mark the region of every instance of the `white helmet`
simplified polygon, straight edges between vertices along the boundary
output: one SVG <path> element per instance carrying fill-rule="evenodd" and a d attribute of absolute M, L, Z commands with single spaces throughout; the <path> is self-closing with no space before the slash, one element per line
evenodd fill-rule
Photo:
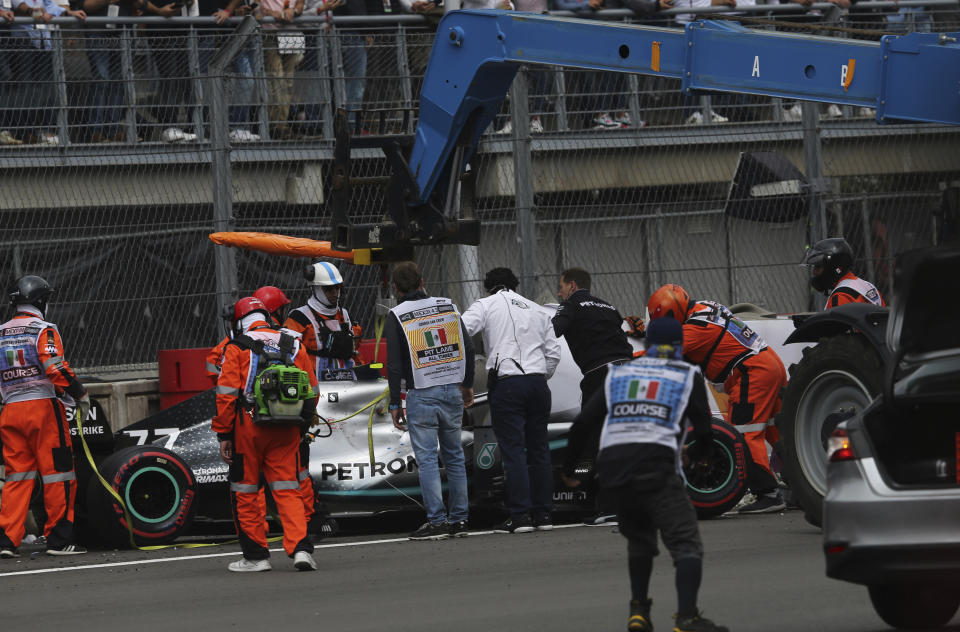
<path fill-rule="evenodd" d="M 304 271 L 304 275 L 309 285 L 316 286 L 322 286 L 343 285 L 343 280 L 338 268 L 332 264 L 325 262 L 319 262 L 307 266 Z"/>

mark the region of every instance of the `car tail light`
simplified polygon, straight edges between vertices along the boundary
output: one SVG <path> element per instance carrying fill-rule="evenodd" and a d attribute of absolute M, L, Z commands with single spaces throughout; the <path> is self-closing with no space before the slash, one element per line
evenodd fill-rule
<path fill-rule="evenodd" d="M 827 449 L 827 460 L 833 462 L 852 460 L 858 459 L 854 451 L 848 434 L 846 430 L 841 428 L 836 428 L 832 433 L 828 440 Z"/>

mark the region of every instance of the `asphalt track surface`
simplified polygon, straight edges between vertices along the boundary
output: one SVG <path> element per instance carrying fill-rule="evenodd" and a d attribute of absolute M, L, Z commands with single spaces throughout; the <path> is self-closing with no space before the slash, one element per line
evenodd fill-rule
<path fill-rule="evenodd" d="M 96 551 L 72 558 L 53 558 L 41 554 L 0 561 L 0 625 L 6 631 L 147 630 L 250 630 L 276 632 L 283 630 L 512 632 L 527 631 L 624 631 L 629 597 L 624 540 L 614 528 L 571 525 L 544 532 L 508 535 L 474 530 L 469 537 L 431 542 L 408 541 L 405 533 L 342 535 L 322 541 L 316 549 L 319 572 L 297 572 L 276 543 L 272 557 L 273 571 L 265 573 L 229 573 L 225 566 L 239 556 L 237 545 L 155 551 Z M 699 605 L 708 617 L 737 631 L 770 631 L 877 632 L 888 629 L 873 612 L 865 588 L 825 578 L 820 531 L 807 525 L 798 511 L 762 516 L 732 516 L 699 523 L 707 552 Z M 651 588 L 654 626 L 660 631 L 671 630 L 675 601 L 672 566 L 665 552 L 656 559 Z"/>

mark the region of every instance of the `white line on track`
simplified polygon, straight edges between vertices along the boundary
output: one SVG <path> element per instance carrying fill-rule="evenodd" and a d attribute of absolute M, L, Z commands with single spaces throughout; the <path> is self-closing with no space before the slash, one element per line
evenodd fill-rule
<path fill-rule="evenodd" d="M 54 573 L 126 566 L 131 566 L 170 562 L 177 562 L 239 555 L 240 551 L 230 551 L 232 552 L 191 555 L 150 559 L 146 559 L 107 563 L 70 566 L 0 573 L 0 578 L 5 577 Z M 406 542 L 410 542 L 408 537 L 385 539 L 315 545 L 315 549 L 338 548 Z M 555 525 L 554 529 L 577 527 L 584 526 L 580 524 L 569 524 L 565 525 Z M 468 533 L 472 536 L 493 534 L 493 531 L 477 531 Z M 282 547 L 270 549 L 271 552 L 283 552 Z"/>

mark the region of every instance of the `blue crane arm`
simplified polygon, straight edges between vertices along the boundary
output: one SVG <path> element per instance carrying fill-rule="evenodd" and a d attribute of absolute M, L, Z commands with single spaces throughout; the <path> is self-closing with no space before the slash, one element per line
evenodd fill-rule
<path fill-rule="evenodd" d="M 456 145 L 462 146 L 455 174 L 462 172 L 484 130 L 495 117 L 521 64 L 538 64 L 681 78 L 683 91 L 703 90 L 764 95 L 877 108 L 877 121 L 901 120 L 960 124 L 960 49 L 956 34 L 914 33 L 902 36 L 887 36 L 876 42 L 752 30 L 731 22 L 693 22 L 685 30 L 553 17 L 537 14 L 485 10 L 450 12 L 440 23 L 422 87 L 419 121 L 408 166 L 418 188 L 408 193 L 410 206 L 425 205 L 433 191 L 449 179 Z"/>

